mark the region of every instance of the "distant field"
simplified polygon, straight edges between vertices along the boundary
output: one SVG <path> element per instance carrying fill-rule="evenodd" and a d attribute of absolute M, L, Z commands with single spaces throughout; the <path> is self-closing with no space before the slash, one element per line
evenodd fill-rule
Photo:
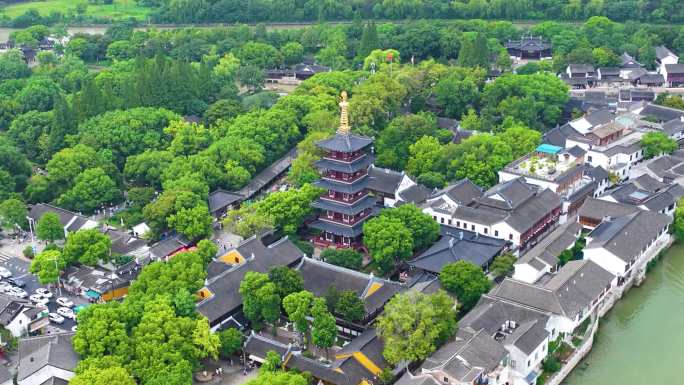
<path fill-rule="evenodd" d="M 70 9 L 75 9 L 79 3 L 87 4 L 87 15 L 94 17 L 113 18 L 118 18 L 133 17 L 139 19 L 144 20 L 150 11 L 150 8 L 141 7 L 136 4 L 135 0 L 115 0 L 113 4 L 108 5 L 96 4 L 89 4 L 87 0 L 45 0 L 41 1 L 30 1 L 6 5 L 0 5 L 0 13 L 3 13 L 10 17 L 15 17 L 22 14 L 30 9 L 36 9 L 42 15 L 47 15 L 54 11 L 65 13 Z"/>

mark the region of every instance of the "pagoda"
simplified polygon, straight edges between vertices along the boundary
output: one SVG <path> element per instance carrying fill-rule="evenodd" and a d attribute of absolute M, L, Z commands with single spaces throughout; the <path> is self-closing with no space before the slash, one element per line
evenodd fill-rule
<path fill-rule="evenodd" d="M 362 244 L 361 239 L 363 223 L 374 213 L 376 199 L 370 195 L 367 187 L 369 178 L 368 173 L 369 166 L 373 163 L 373 157 L 368 148 L 374 141 L 370 138 L 352 134 L 349 123 L 347 93 L 342 91 L 342 100 L 339 104 L 341 109 L 340 124 L 336 134 L 332 137 L 315 143 L 324 151 L 323 158 L 315 163 L 320 172 L 322 178 L 313 184 L 327 191 L 311 205 L 320 211 L 318 218 L 309 226 L 322 232 L 313 239 L 315 245 L 325 247 L 352 248 L 360 248 Z"/>

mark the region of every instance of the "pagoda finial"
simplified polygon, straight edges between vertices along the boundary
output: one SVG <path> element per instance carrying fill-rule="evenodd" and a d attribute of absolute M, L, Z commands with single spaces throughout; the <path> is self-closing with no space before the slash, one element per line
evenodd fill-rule
<path fill-rule="evenodd" d="M 350 129 L 348 111 L 349 104 L 347 100 L 347 95 L 346 91 L 342 91 L 341 96 L 342 100 L 339 104 L 340 108 L 340 125 L 337 131 L 338 134 L 347 135 L 350 133 Z"/>

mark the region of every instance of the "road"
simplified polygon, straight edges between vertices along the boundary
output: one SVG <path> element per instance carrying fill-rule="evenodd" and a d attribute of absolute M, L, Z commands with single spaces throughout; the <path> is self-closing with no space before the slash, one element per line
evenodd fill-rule
<path fill-rule="evenodd" d="M 34 293 L 36 289 L 46 286 L 39 284 L 37 277 L 29 272 L 29 262 L 26 261 L 17 257 L 10 256 L 4 252 L 0 251 L 0 266 L 5 267 L 13 273 L 12 277 L 21 279 L 27 284 L 23 289 L 30 295 Z M 50 325 L 63 330 L 69 331 L 76 325 L 75 321 L 67 318 L 66 317 L 64 323 L 60 325 L 51 322 Z M 59 295 L 57 289 L 51 289 L 53 296 L 48 304 L 48 308 L 50 312 L 55 312 L 60 306 L 56 304 L 55 300 Z M 75 304 L 87 304 L 86 300 L 80 297 L 68 296 Z"/>

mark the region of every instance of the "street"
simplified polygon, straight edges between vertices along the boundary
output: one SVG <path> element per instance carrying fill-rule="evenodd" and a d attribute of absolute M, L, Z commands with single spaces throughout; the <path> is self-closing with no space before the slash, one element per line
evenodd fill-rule
<path fill-rule="evenodd" d="M 36 289 L 46 286 L 40 284 L 36 276 L 28 272 L 30 263 L 20 258 L 11 256 L 0 249 L 0 266 L 4 267 L 11 271 L 13 278 L 18 278 L 24 281 L 26 285 L 23 289 L 27 292 L 29 296 L 34 293 Z M 75 321 L 65 317 L 65 321 L 61 325 L 51 322 L 48 328 L 48 332 L 53 328 L 69 331 L 76 325 Z M 49 290 L 53 293 L 53 296 L 48 304 L 48 308 L 50 312 L 55 312 L 60 307 L 55 301 L 59 294 L 57 289 L 53 288 Z M 86 304 L 89 302 L 83 298 L 67 295 L 63 291 L 63 296 L 68 297 L 75 305 Z"/>

